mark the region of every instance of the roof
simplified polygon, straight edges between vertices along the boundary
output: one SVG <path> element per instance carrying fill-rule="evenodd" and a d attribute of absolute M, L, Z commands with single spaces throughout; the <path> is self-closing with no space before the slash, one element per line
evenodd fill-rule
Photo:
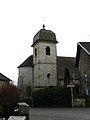
<path fill-rule="evenodd" d="M 36 34 L 33 39 L 33 42 L 32 47 L 38 42 L 44 42 L 44 41 L 57 43 L 56 38 L 56 37 L 55 33 L 49 30 L 44 29 L 40 29 L 42 30 L 39 30 Z"/>
<path fill-rule="evenodd" d="M 68 69 L 70 73 L 71 79 L 73 79 L 73 74 L 76 76 L 74 76 L 76 80 L 77 78 L 78 80 L 79 76 L 78 68 L 75 67 L 75 57 L 57 57 L 57 67 L 58 79 L 64 79 L 65 73 L 65 72 L 66 67 Z"/>
<path fill-rule="evenodd" d="M 77 49 L 76 62 L 76 67 L 80 66 L 79 65 L 80 54 L 81 48 L 89 55 L 90 55 L 90 42 L 81 42 L 77 43 Z"/>
<path fill-rule="evenodd" d="M 23 63 L 18 66 L 18 68 L 23 67 L 32 67 L 33 65 L 33 55 L 32 55 L 28 57 Z"/>
<path fill-rule="evenodd" d="M 79 42 L 78 45 L 83 49 L 90 55 L 90 42 Z"/>
<path fill-rule="evenodd" d="M 1 73 L 0 74 L 0 81 L 13 81 L 11 80 L 7 77 Z"/>
<path fill-rule="evenodd" d="M 8 120 L 26 120 L 26 116 L 10 116 Z"/>
<path fill-rule="evenodd" d="M 17 104 L 20 106 L 24 106 L 29 107 L 29 105 L 28 104 L 24 102 L 21 102 Z"/>

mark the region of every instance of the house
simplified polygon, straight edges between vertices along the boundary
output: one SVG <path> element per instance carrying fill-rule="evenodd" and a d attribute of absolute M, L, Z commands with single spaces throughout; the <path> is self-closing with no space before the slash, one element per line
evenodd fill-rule
<path fill-rule="evenodd" d="M 90 42 L 81 42 L 77 43 L 77 48 L 76 63 L 76 67 L 79 68 L 80 79 L 81 87 L 81 94 L 84 95 L 90 95 Z"/>
<path fill-rule="evenodd" d="M 75 58 L 73 57 L 67 57 L 57 56 L 57 46 L 56 46 L 58 42 L 56 38 L 56 36 L 54 32 L 50 30 L 46 30 L 44 25 L 42 30 L 41 28 L 35 35 L 33 39 L 33 43 L 32 43 L 31 47 L 33 47 L 33 55 L 30 55 L 23 63 L 18 66 L 18 87 L 22 88 L 26 88 L 28 86 L 33 86 L 34 89 L 38 89 L 50 86 L 56 87 L 57 86 L 63 86 L 64 84 L 65 72 L 66 68 L 69 72 L 71 81 L 72 80 L 78 80 L 79 76 L 78 68 L 75 67 Z"/>
<path fill-rule="evenodd" d="M 10 81 L 13 81 L 11 80 L 7 77 L 1 73 L 0 74 L 0 89 L 2 86 L 6 86 L 9 85 Z"/>

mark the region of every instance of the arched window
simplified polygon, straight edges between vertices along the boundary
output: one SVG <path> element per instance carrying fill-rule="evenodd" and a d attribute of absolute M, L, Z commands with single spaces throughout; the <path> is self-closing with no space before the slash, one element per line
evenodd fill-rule
<path fill-rule="evenodd" d="M 50 55 L 50 47 L 48 45 L 46 48 L 46 55 Z"/>
<path fill-rule="evenodd" d="M 37 48 L 35 48 L 35 57 L 37 57 Z"/>

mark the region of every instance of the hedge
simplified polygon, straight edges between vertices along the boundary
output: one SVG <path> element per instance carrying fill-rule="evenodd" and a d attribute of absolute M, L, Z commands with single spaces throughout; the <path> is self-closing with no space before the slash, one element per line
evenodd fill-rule
<path fill-rule="evenodd" d="M 71 107 L 71 103 L 70 90 L 69 88 L 65 88 L 61 87 L 63 88 L 46 88 L 42 90 L 40 90 L 34 91 L 33 96 L 33 101 L 34 107 Z"/>

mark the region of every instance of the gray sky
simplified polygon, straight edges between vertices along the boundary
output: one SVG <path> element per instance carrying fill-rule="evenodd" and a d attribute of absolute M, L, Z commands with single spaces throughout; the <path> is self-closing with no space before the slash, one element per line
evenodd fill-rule
<path fill-rule="evenodd" d="M 45 24 L 45 28 L 54 32 L 55 32 L 57 40 L 59 43 L 57 45 L 57 55 L 60 56 L 76 56 L 76 50 L 77 42 L 84 41 L 90 41 L 90 0 L 0 0 L 0 72 L 2 73 L 14 81 L 17 81 L 18 75 L 18 71 L 17 67 L 29 56 L 32 54 L 32 50 L 31 43 L 32 45 L 34 35 L 42 28 L 43 23 Z"/>

